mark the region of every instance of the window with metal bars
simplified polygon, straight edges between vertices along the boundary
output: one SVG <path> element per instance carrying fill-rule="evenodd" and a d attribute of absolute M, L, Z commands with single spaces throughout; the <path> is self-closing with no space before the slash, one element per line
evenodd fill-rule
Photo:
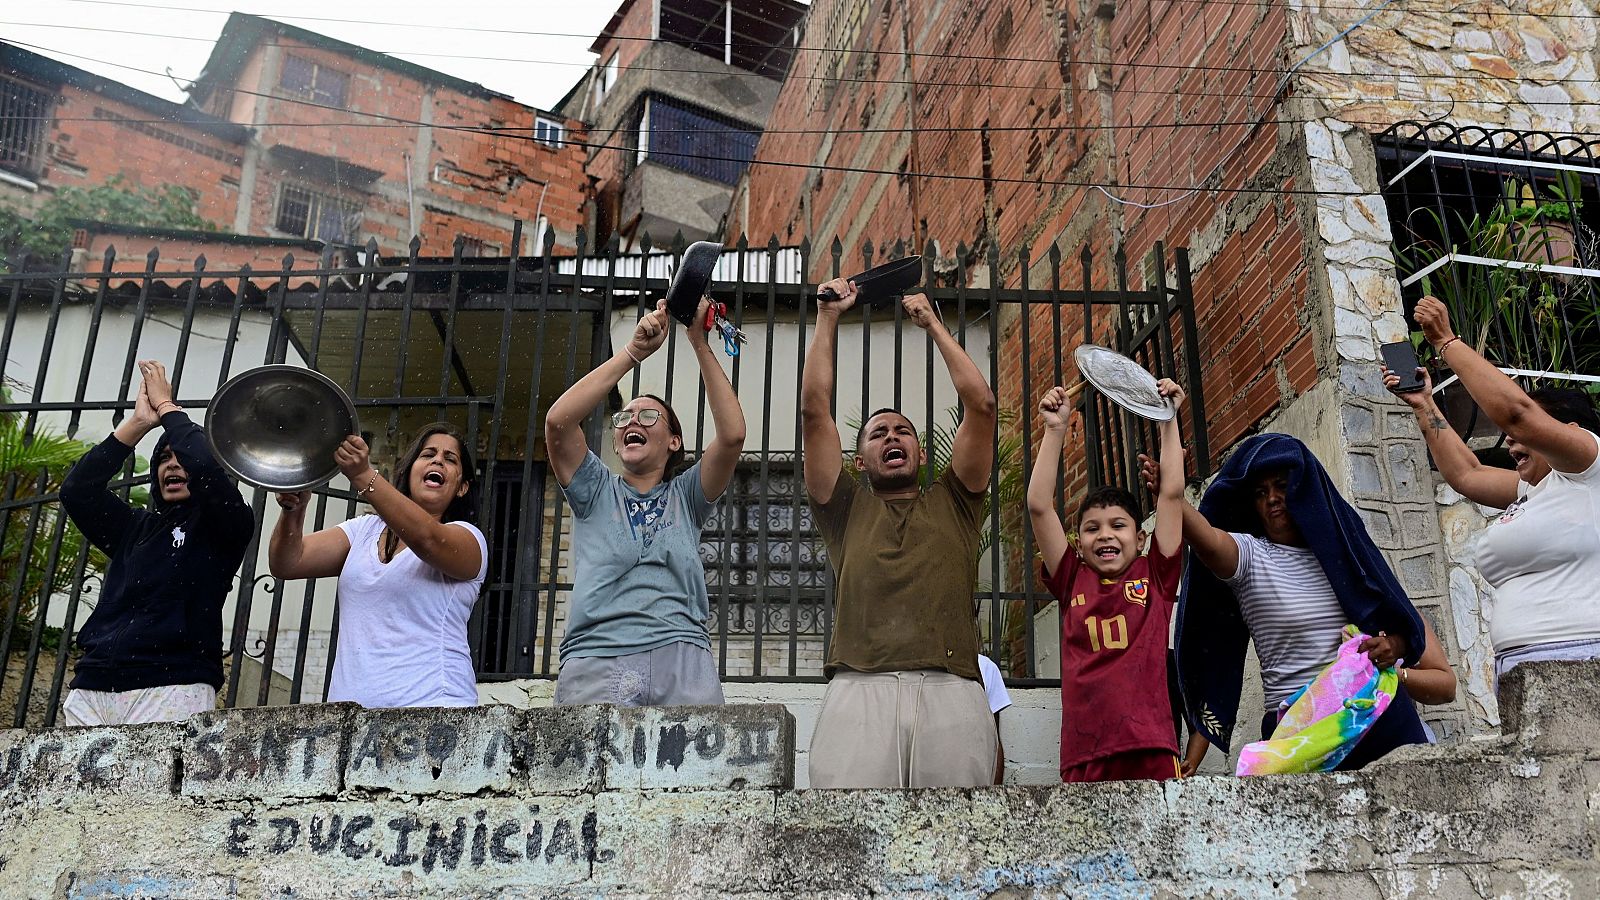
<path fill-rule="evenodd" d="M 1554 381 L 1600 389 L 1600 140 L 1590 136 L 1455 127 L 1441 122 L 1400 122 L 1375 138 L 1394 254 L 1408 317 L 1419 297 L 1430 293 L 1447 304 L 1457 333 L 1504 369 L 1542 380 L 1552 372 Z M 1371 237 L 1384 237 L 1383 228 L 1372 222 Z"/>
<path fill-rule="evenodd" d="M 35 179 L 42 173 L 47 119 L 53 105 L 54 94 L 44 89 L 0 74 L 0 169 L 30 179 Z"/>
<path fill-rule="evenodd" d="M 346 104 L 349 78 L 347 74 L 326 67 L 305 57 L 289 54 L 285 57 L 280 76 L 280 87 L 287 92 L 319 104 L 342 107 Z"/>
<path fill-rule="evenodd" d="M 707 112 L 665 97 L 651 96 L 642 101 L 638 109 L 636 134 L 638 143 L 636 163 L 643 163 L 646 159 L 673 169 L 729 185 L 736 184 L 750 163 L 760 136 L 760 128 Z"/>
<path fill-rule="evenodd" d="M 286 183 L 280 187 L 275 223 L 277 230 L 293 235 L 331 243 L 350 243 L 360 224 L 362 211 L 360 204 L 319 192 L 305 186 Z"/>
<path fill-rule="evenodd" d="M 828 580 L 827 562 L 796 462 L 790 454 L 774 455 L 765 460 L 745 458 L 702 530 L 700 549 L 711 601 L 714 630 L 726 602 L 729 633 L 780 633 L 821 634 L 827 625 L 824 610 Z"/>

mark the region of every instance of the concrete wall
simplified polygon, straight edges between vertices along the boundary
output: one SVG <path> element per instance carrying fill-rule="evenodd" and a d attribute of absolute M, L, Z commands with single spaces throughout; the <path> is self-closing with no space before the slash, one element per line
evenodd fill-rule
<path fill-rule="evenodd" d="M 789 788 L 795 730 L 781 706 L 633 710 L 586 707 L 521 712 L 507 709 L 365 711 L 346 705 L 205 714 L 183 724 L 0 733 L 0 851 L 8 897 L 521 897 L 584 894 L 637 896 L 1184 897 L 1589 897 L 1600 892 L 1593 797 L 1600 783 L 1600 662 L 1525 665 L 1502 685 L 1506 735 L 1450 749 L 1411 749 L 1359 773 L 1242 779 L 1201 777 L 1183 782 L 924 790 L 796 791 Z"/>
<path fill-rule="evenodd" d="M 1000 735 L 1006 758 L 1005 784 L 1053 784 L 1059 782 L 1059 739 L 1061 700 L 1059 688 L 1014 688 L 1009 691 L 1013 705 L 1000 713 Z M 796 787 L 809 787 L 808 753 L 826 687 L 825 683 L 725 682 L 723 688 L 727 704 L 782 704 L 794 718 L 796 731 Z M 552 679 L 478 684 L 479 698 L 483 704 L 502 704 L 517 708 L 537 709 L 551 706 L 556 681 Z"/>

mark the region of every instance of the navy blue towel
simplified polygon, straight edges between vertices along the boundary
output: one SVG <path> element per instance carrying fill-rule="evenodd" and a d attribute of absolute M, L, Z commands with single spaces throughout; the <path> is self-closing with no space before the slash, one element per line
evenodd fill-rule
<path fill-rule="evenodd" d="M 1421 655 L 1425 642 L 1422 620 L 1381 553 L 1371 539 L 1358 512 L 1339 493 L 1321 464 L 1300 440 L 1284 434 L 1267 433 L 1241 441 L 1204 497 L 1198 509 L 1212 525 L 1226 531 L 1266 536 L 1254 508 L 1253 482 L 1264 473 L 1280 469 L 1287 473 L 1289 513 L 1323 569 L 1350 622 L 1370 635 L 1383 631 L 1406 640 L 1408 662 Z M 1249 633 L 1232 589 L 1201 565 L 1191 565 L 1178 603 L 1176 653 L 1179 678 L 1189 724 L 1226 752 L 1237 717 Z"/>

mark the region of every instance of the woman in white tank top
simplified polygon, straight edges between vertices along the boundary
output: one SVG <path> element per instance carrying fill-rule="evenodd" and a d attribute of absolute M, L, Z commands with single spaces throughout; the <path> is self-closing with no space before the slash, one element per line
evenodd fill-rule
<path fill-rule="evenodd" d="M 1483 465 L 1447 422 L 1433 400 L 1431 381 L 1423 370 L 1423 389 L 1398 395 L 1414 410 L 1440 473 L 1457 492 L 1479 504 L 1503 510 L 1479 539 L 1477 561 L 1480 573 L 1495 589 L 1490 631 L 1496 655 L 1497 676 L 1518 663 L 1538 659 L 1588 659 L 1600 656 L 1600 605 L 1593 600 L 1594 585 L 1600 582 L 1600 419 L 1587 393 L 1571 389 L 1547 388 L 1528 393 L 1453 333 L 1445 305 L 1436 298 L 1424 297 L 1416 307 L 1415 318 L 1440 359 L 1448 364 L 1485 414 L 1505 433 L 1515 471 Z M 1386 384 L 1393 388 L 1400 378 L 1386 369 Z"/>

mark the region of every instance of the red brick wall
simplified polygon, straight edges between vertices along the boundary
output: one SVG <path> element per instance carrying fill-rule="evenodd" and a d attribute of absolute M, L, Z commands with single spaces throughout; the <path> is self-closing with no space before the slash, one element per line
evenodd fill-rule
<path fill-rule="evenodd" d="M 1133 287 L 1143 286 L 1143 260 L 1157 242 L 1198 251 L 1193 281 L 1212 450 L 1223 451 L 1279 405 L 1316 383 L 1314 340 L 1305 307 L 1307 282 L 1301 200 L 1293 195 L 1297 133 L 1280 133 L 1272 93 L 1285 61 L 1286 23 L 1280 7 L 1147 0 L 1119 3 L 1110 19 L 1095 18 L 1079 3 L 994 1 L 909 7 L 915 55 L 903 68 L 901 16 L 906 5 L 879 0 L 815 0 L 802 45 L 849 48 L 853 53 L 801 51 L 750 170 L 748 216 L 733 220 L 730 241 L 743 229 L 753 241 L 810 239 L 823 249 L 837 236 L 849 245 L 844 271 L 858 269 L 860 240 L 922 236 L 937 238 L 942 255 L 995 242 L 1003 260 L 993 281 L 1015 287 L 1021 279 L 1018 251 L 1031 253 L 1033 287 L 1049 287 L 1051 271 L 1039 261 L 1054 243 L 1062 248 L 1061 287 L 1081 287 L 1079 252 L 1086 244 L 1095 252 L 1092 280 L 1099 288 L 1112 284 L 1111 250 L 1121 241 Z M 1029 359 L 1021 354 L 1021 320 L 1004 316 L 997 390 L 1003 407 L 1031 406 L 1054 379 L 1050 309 L 1042 305 L 1031 312 Z M 760 165 L 763 160 L 961 176 L 913 178 Z M 1078 308 L 1061 311 L 1062 347 L 1069 353 L 1084 333 Z M 1082 485 L 1082 453 L 1069 447 L 1069 494 Z M 1263 188 L 1267 194 L 1180 190 L 1200 185 Z M 914 118 L 921 130 L 914 142 L 902 132 L 862 134 L 851 129 L 906 129 Z M 1119 198 L 1160 208 L 1114 204 L 1089 184 L 1103 184 Z M 834 135 L 782 133 L 828 126 L 845 130 Z M 831 72 L 878 83 L 818 80 Z M 820 252 L 812 277 L 824 277 L 830 261 Z M 918 101 L 910 111 L 905 80 L 913 81 Z M 966 263 L 985 273 L 985 256 L 973 254 Z"/>
<path fill-rule="evenodd" d="M 222 226 L 229 226 L 238 197 L 242 147 L 189 126 L 153 121 L 158 115 L 67 84 L 61 88 L 47 134 L 46 165 L 39 182 L 46 191 L 69 187 L 93 188 L 121 174 L 129 186 L 156 189 L 170 184 L 192 190 L 198 199 L 197 212 L 204 218 Z"/>
<path fill-rule="evenodd" d="M 472 96 L 441 86 L 431 85 L 324 49 L 281 38 L 280 52 L 304 57 L 350 76 L 344 110 L 329 110 L 285 97 L 267 66 L 260 81 L 243 87 L 274 97 L 267 99 L 259 139 L 263 146 L 284 145 L 382 173 L 370 186 L 312 178 L 275 166 L 264 166 L 256 185 L 251 212 L 251 233 L 273 234 L 279 185 L 287 180 L 361 199 L 364 206 L 362 237 L 373 236 L 387 252 L 400 252 L 412 236 L 407 196 L 407 159 L 425 156 L 422 177 L 413 176 L 410 188 L 421 207 L 417 229 L 424 239 L 424 255 L 446 255 L 457 233 L 509 249 L 510 229 L 496 217 L 520 217 L 528 221 L 524 232 L 532 238 L 535 211 L 542 211 L 560 237 L 559 247 L 570 250 L 573 233 L 582 221 L 583 151 L 570 141 L 584 141 L 582 122 L 546 115 L 567 125 L 569 141 L 560 150 L 530 140 L 538 110 L 502 98 Z M 431 138 L 418 147 L 423 128 L 409 122 L 432 121 Z M 431 94 L 431 116 L 424 113 Z M 482 133 L 484 127 L 505 133 Z"/>

